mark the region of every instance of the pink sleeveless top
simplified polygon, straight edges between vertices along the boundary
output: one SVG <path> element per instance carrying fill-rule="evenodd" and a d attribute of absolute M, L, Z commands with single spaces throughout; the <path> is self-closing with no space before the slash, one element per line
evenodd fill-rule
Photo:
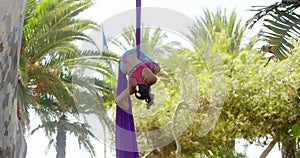
<path fill-rule="evenodd" d="M 135 69 L 135 70 L 132 71 L 129 75 L 130 78 L 135 78 L 137 80 L 137 84 L 145 83 L 147 82 L 143 79 L 142 74 L 143 67 L 144 68 L 148 67 L 144 64 L 142 63 L 141 63 L 142 64 L 138 64 Z"/>

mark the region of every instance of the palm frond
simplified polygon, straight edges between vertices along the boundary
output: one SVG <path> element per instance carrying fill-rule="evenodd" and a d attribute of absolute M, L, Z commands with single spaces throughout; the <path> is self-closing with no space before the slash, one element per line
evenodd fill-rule
<path fill-rule="evenodd" d="M 89 152 L 92 158 L 96 156 L 95 148 L 94 147 L 90 141 L 85 141 L 87 140 L 83 141 L 82 137 L 78 137 L 78 142 L 80 146 L 79 146 L 81 149 L 81 143 L 85 149 Z"/>
<path fill-rule="evenodd" d="M 53 146 L 55 141 L 53 140 L 55 139 L 52 139 L 48 142 L 45 152 L 47 155 L 50 150 L 51 146 Z"/>
<path fill-rule="evenodd" d="M 77 138 L 80 149 L 82 144 L 84 148 L 88 150 L 88 151 L 91 155 L 93 158 L 95 155 L 95 150 L 92 144 L 91 143 L 90 138 L 92 138 L 97 139 L 91 131 L 89 130 L 90 128 L 91 127 L 86 124 L 77 122 L 73 123 L 68 123 L 68 121 L 65 125 L 66 130 L 72 134 L 74 134 Z"/>
<path fill-rule="evenodd" d="M 18 94 L 18 102 L 22 112 L 22 119 L 27 127 L 29 128 L 30 123 L 29 114 L 29 110 L 28 106 L 30 103 L 31 98 L 30 91 L 19 79 L 18 84 L 17 90 Z"/>
<path fill-rule="evenodd" d="M 38 1 L 36 0 L 27 0 L 26 9 L 24 18 L 24 22 L 23 25 L 27 25 L 28 21 L 34 14 L 34 10 L 38 4 Z"/>
<path fill-rule="evenodd" d="M 162 28 L 155 28 L 148 26 L 142 26 L 141 31 L 141 50 L 145 53 L 150 56 L 156 56 L 162 53 L 175 52 L 180 45 L 180 43 L 179 42 L 175 42 L 163 43 L 166 41 L 167 35 L 160 29 Z M 124 29 L 123 33 L 120 38 L 111 40 L 109 40 L 112 44 L 125 51 L 129 50 L 136 47 L 135 31 L 136 31 L 134 27 L 130 25 L 130 27 Z"/>
<path fill-rule="evenodd" d="M 29 135 L 32 135 L 39 130 L 41 130 L 41 129 L 45 131 L 46 136 L 51 137 L 52 137 L 52 135 L 56 132 L 57 122 L 53 122 L 49 121 L 48 122 L 44 122 L 42 125 L 38 125 L 38 127 L 37 127 L 30 132 Z"/>
<path fill-rule="evenodd" d="M 278 11 L 279 16 L 271 16 L 275 19 L 266 19 L 264 25 L 268 30 L 262 33 L 263 38 L 268 44 L 271 48 L 270 49 L 270 53 L 273 53 L 277 58 L 281 60 L 286 59 L 291 52 L 294 47 L 291 43 L 290 39 L 296 38 L 299 36 L 300 24 L 300 15 L 298 15 L 294 13 L 287 13 L 283 11 Z"/>
<path fill-rule="evenodd" d="M 72 65 L 77 64 L 81 62 L 87 62 L 85 61 L 93 62 L 93 64 L 103 62 L 107 63 L 105 62 L 109 61 L 112 62 L 116 62 L 121 58 L 115 54 L 115 53 L 107 51 L 103 51 L 103 52 L 89 50 L 85 50 L 83 51 L 78 51 L 76 55 L 69 59 L 67 58 L 64 59 L 66 60 L 61 60 L 62 62 L 61 64 L 68 66 L 68 65 Z"/>
<path fill-rule="evenodd" d="M 104 102 L 105 97 L 107 97 L 107 95 L 112 95 L 111 90 L 112 92 L 112 88 L 110 84 L 104 81 L 99 80 L 95 79 L 93 83 L 82 80 L 82 78 L 75 78 L 71 80 L 69 79 L 65 79 L 66 82 L 69 82 L 76 85 L 80 87 L 80 89 L 87 89 L 87 92 L 96 99 L 96 105 L 91 104 L 77 107 L 79 113 L 88 114 L 94 114 L 99 117 L 99 119 L 103 124 L 107 126 L 110 131 L 113 131 L 113 124 L 111 120 L 107 115 L 106 113 L 107 107 L 105 107 Z"/>
<path fill-rule="evenodd" d="M 28 53 L 34 55 L 34 57 L 31 61 L 38 59 L 42 56 L 49 53 L 50 50 L 57 50 L 57 46 L 58 47 L 62 46 L 67 47 L 67 43 L 75 40 L 79 40 L 86 41 L 95 45 L 94 41 L 88 36 L 81 32 L 91 29 L 95 30 L 99 30 L 101 28 L 96 23 L 89 20 L 84 20 L 74 19 L 76 15 L 81 12 L 92 4 L 90 0 L 80 1 L 80 2 L 73 0 L 64 1 L 60 0 L 48 1 L 50 0 L 43 0 L 36 8 L 33 15 L 24 26 L 24 36 L 22 46 L 27 47 L 24 50 L 29 57 Z"/>
<path fill-rule="evenodd" d="M 254 8 L 249 11 L 253 11 L 257 12 L 254 16 L 247 21 L 247 27 L 248 25 L 250 29 L 259 21 L 264 18 L 265 18 L 269 15 L 271 15 L 282 9 L 284 9 L 288 12 L 291 12 L 298 8 L 300 6 L 300 2 L 297 0 L 282 0 L 281 2 L 277 2 L 271 5 L 267 6 L 254 6 L 252 7 Z"/>
<path fill-rule="evenodd" d="M 56 50 L 59 47 L 66 47 L 69 45 L 65 45 L 68 43 L 76 40 L 85 41 L 96 45 L 93 39 L 83 33 L 73 30 L 62 30 L 60 31 L 54 32 L 49 35 L 50 38 L 46 37 L 42 39 L 46 40 L 46 41 L 42 43 L 36 45 L 37 47 L 34 52 L 31 59 L 33 61 L 35 61 L 39 59 L 43 56 L 48 55 L 48 52 L 52 50 Z"/>
<path fill-rule="evenodd" d="M 218 10 L 214 13 L 210 12 L 207 8 L 205 11 L 204 9 L 204 16 L 202 17 L 196 17 L 196 19 L 195 23 L 191 26 L 190 31 L 190 35 L 186 35 L 189 40 L 193 42 L 195 48 L 193 49 L 203 49 L 202 53 L 207 48 L 214 43 L 218 42 L 219 38 L 219 34 L 224 32 L 227 40 L 228 38 L 230 47 L 228 47 L 226 51 L 228 52 L 232 52 L 241 48 L 241 43 L 246 27 L 241 25 L 241 19 L 237 20 L 237 15 L 235 11 L 232 11 L 228 19 L 225 11 L 227 10 L 216 9 Z"/>
<path fill-rule="evenodd" d="M 292 49 L 294 49 L 294 46 L 291 41 L 292 39 L 296 39 L 299 37 L 300 25 L 300 14 L 295 13 L 295 9 L 300 7 L 300 1 L 290 1 L 284 0 L 278 4 L 278 2 L 272 5 L 264 7 L 255 7 L 256 9 L 251 10 L 257 12 L 254 17 L 248 20 L 249 28 L 251 28 L 260 20 L 264 18 L 264 23 L 263 25 L 265 29 L 261 34 L 263 40 L 267 42 L 267 43 L 261 50 L 274 54 L 277 59 L 281 60 L 285 59 L 292 53 Z M 269 48 L 267 49 L 262 49 L 264 48 Z"/>
<path fill-rule="evenodd" d="M 41 98 L 40 99 L 41 94 L 45 94 L 53 96 L 57 101 L 59 104 L 62 111 L 70 111 L 76 112 L 76 108 L 72 108 L 72 105 L 74 105 L 74 98 L 68 87 L 64 85 L 64 84 L 56 73 L 52 73 L 56 71 L 55 69 L 45 68 L 43 67 L 33 66 L 32 65 L 30 73 L 29 71 L 29 76 L 31 76 L 32 81 L 31 86 L 32 92 L 33 90 L 35 94 L 38 94 L 36 98 L 37 99 L 39 99 L 40 104 L 46 104 L 47 101 L 49 101 L 48 98 L 46 102 Z"/>

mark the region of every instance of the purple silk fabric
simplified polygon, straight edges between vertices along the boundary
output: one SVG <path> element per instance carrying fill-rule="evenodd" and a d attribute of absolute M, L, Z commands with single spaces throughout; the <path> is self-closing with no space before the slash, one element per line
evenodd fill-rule
<path fill-rule="evenodd" d="M 139 59 L 140 53 L 140 44 L 141 28 L 141 0 L 136 0 L 136 41 L 137 53 Z"/>
<path fill-rule="evenodd" d="M 130 109 L 127 111 L 124 110 L 118 106 L 117 105 L 116 112 L 116 157 L 119 158 L 139 158 L 138 151 L 134 122 L 133 116 L 132 114 L 131 101 L 129 96 Z M 121 71 L 119 66 L 118 74 L 118 78 L 117 93 L 118 96 L 127 86 L 127 79 L 125 74 Z"/>
<path fill-rule="evenodd" d="M 131 101 L 129 96 L 128 101 L 129 99 L 130 109 L 127 111 L 125 111 L 118 106 L 117 105 L 116 114 L 116 157 L 119 158 L 137 158 L 139 157 L 138 153 L 138 149 L 134 124 L 134 118 L 133 120 Z M 140 58 L 140 40 L 141 8 L 141 0 L 136 0 L 136 41 L 137 53 L 137 57 Z M 125 74 L 121 71 L 120 67 L 119 65 L 118 75 L 117 96 L 127 87 L 127 79 Z"/>

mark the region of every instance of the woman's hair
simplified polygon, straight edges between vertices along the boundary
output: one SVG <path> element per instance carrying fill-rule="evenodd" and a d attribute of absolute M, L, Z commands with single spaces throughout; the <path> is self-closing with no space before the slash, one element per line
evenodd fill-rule
<path fill-rule="evenodd" d="M 138 84 L 136 85 L 135 94 L 136 98 L 140 100 L 144 100 L 148 103 L 152 102 L 151 101 L 150 92 L 150 87 L 149 87 L 144 84 Z"/>

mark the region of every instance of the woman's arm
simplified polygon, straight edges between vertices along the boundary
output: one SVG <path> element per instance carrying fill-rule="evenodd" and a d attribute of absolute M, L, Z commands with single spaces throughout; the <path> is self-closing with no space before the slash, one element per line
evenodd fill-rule
<path fill-rule="evenodd" d="M 132 78 L 129 77 L 129 80 L 127 88 L 128 86 L 129 88 L 129 93 L 130 95 L 134 94 L 137 83 L 136 79 Z"/>

